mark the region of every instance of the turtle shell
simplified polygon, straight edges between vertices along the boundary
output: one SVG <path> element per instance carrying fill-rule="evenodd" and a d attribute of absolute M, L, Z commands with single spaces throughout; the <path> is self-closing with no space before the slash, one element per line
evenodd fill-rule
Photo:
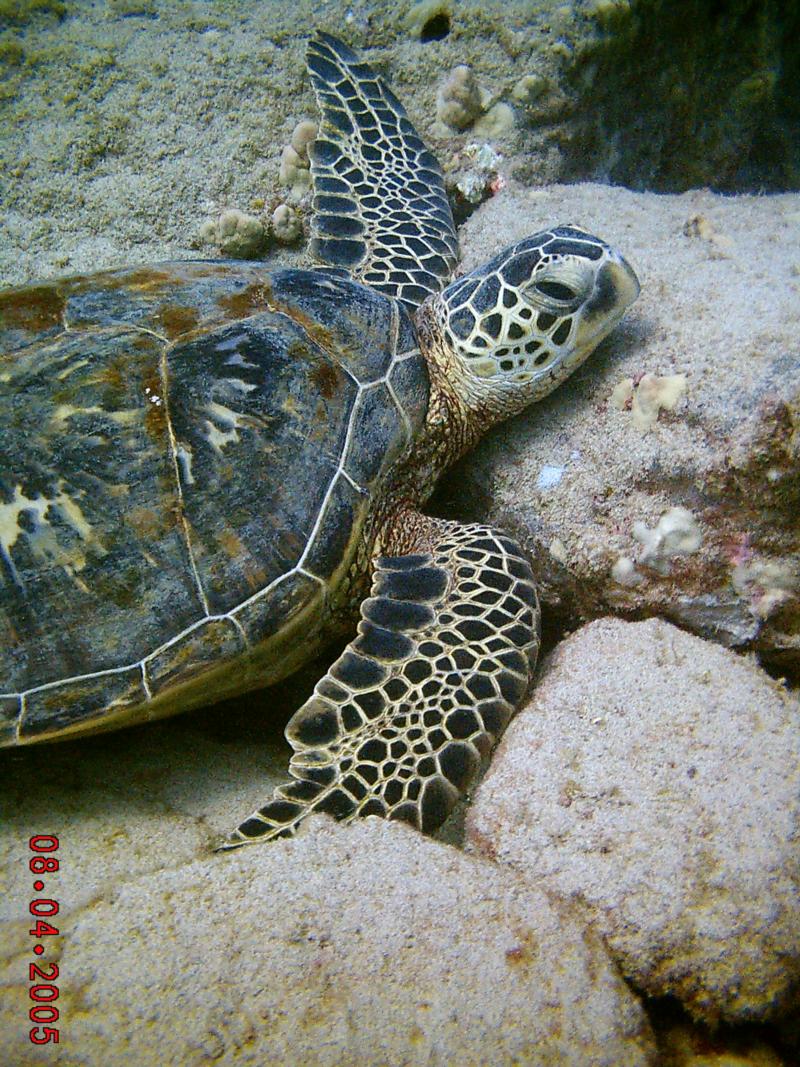
<path fill-rule="evenodd" d="M 277 680 L 314 654 L 354 569 L 368 566 L 363 548 L 372 510 L 398 461 L 408 454 L 428 409 L 428 378 L 411 322 L 399 303 L 346 279 L 315 271 L 275 270 L 249 263 L 193 262 L 109 272 L 8 291 L 0 295 L 0 744 L 22 743 L 102 729 L 179 711 Z"/>

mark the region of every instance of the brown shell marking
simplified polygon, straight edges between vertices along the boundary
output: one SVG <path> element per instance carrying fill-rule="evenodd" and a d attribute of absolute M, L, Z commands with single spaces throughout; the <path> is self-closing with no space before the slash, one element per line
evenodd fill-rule
<path fill-rule="evenodd" d="M 57 286 L 45 284 L 21 289 L 13 289 L 0 294 L 0 322 L 4 328 L 17 329 L 33 332 L 46 331 L 61 324 L 65 306 L 65 301 Z"/>

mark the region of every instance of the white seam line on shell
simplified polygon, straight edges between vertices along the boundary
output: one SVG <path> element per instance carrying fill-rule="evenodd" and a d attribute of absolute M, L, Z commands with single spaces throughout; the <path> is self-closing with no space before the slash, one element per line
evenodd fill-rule
<path fill-rule="evenodd" d="M 224 617 L 228 619 L 232 623 L 239 633 L 243 641 L 245 649 L 249 649 L 251 647 L 251 643 L 248 638 L 240 622 L 230 614 L 226 614 Z"/>
<path fill-rule="evenodd" d="M 368 492 L 365 488 L 359 485 L 344 468 L 341 468 L 341 474 L 357 493 L 364 495 Z"/>
<path fill-rule="evenodd" d="M 387 379 L 385 384 L 391 399 L 397 409 L 403 423 L 407 444 L 411 442 L 413 438 L 413 433 L 410 420 L 407 413 L 398 398 L 390 381 Z"/>
<path fill-rule="evenodd" d="M 26 715 L 25 696 L 24 694 L 18 694 L 19 704 L 19 711 L 17 723 L 15 729 L 15 739 L 17 744 L 21 744 L 21 731 L 25 715 Z"/>
<path fill-rule="evenodd" d="M 302 567 L 298 564 L 290 573 L 298 573 L 315 581 L 325 589 L 327 588 L 326 584 L 323 579 Z"/>
<path fill-rule="evenodd" d="M 296 326 L 297 324 L 294 319 L 287 312 L 279 310 L 280 308 L 268 300 L 265 300 L 265 308 L 272 313 L 280 316 Z M 340 368 L 351 380 L 356 386 L 360 392 L 364 387 L 350 370 L 344 365 L 337 360 L 337 364 Z M 310 341 L 315 344 L 313 337 L 309 337 Z M 309 336 L 304 329 L 307 337 Z"/>
<path fill-rule="evenodd" d="M 299 571 L 299 567 L 296 565 L 288 571 L 282 574 L 267 585 L 234 607 L 224 617 L 231 618 L 243 609 L 266 595 L 281 583 Z"/>
<path fill-rule="evenodd" d="M 307 541 L 303 552 L 296 565 L 299 569 L 303 565 L 311 549 L 324 517 L 328 504 L 336 483 L 344 468 L 344 461 L 337 468 L 330 481 L 327 488 L 315 522 Z M 347 457 L 357 409 L 363 393 L 369 388 L 358 384 L 358 392 L 354 402 L 341 453 L 343 460 Z"/>
<path fill-rule="evenodd" d="M 183 492 L 180 477 L 180 471 L 177 453 L 177 441 L 172 424 L 167 389 L 167 358 L 168 348 L 165 347 L 159 360 L 159 372 L 161 383 L 163 409 L 167 428 L 170 452 L 176 489 L 178 498 L 180 525 L 182 530 L 190 564 L 203 611 L 208 618 L 210 614 L 208 601 L 201 581 L 192 546 L 188 523 L 185 513 Z"/>
<path fill-rule="evenodd" d="M 159 334 L 154 330 L 131 323 L 119 323 L 118 326 L 123 326 L 134 331 L 146 334 L 155 338 L 161 342 L 169 348 L 173 347 L 166 336 Z"/>
<path fill-rule="evenodd" d="M 121 331 L 129 331 L 147 335 L 170 347 L 169 339 L 153 330 L 131 323 L 120 321 L 107 326 L 93 326 L 93 334 L 98 335 L 103 335 L 117 333 Z M 64 332 L 74 336 L 80 336 L 84 331 L 79 326 L 75 327 L 69 325 L 65 311 L 61 317 L 64 324 Z M 67 353 L 61 357 L 61 361 L 71 358 L 74 353 Z M 61 339 L 62 333 L 53 338 L 54 342 Z M 45 351 L 49 350 L 52 346 L 48 346 Z"/>
<path fill-rule="evenodd" d="M 212 621 L 216 621 L 227 616 L 221 615 L 216 615 L 207 614 L 191 624 L 182 631 L 166 642 L 163 643 L 140 660 L 129 666 L 135 666 L 141 663 L 146 663 L 165 651 L 177 642 L 194 631 L 207 622 Z"/>
<path fill-rule="evenodd" d="M 147 670 L 145 662 L 141 660 L 140 665 L 142 680 L 142 685 L 148 701 L 152 701 L 152 695 L 147 676 Z"/>
<path fill-rule="evenodd" d="M 396 300 L 391 305 L 391 328 L 390 348 L 391 356 L 390 369 L 398 355 L 397 351 L 399 336 L 399 306 Z"/>
<path fill-rule="evenodd" d="M 137 669 L 144 670 L 148 662 L 194 631 L 207 622 L 228 620 L 240 631 L 242 625 L 232 618 L 230 613 L 222 614 L 207 615 L 197 620 L 183 630 L 168 641 L 159 646 L 146 656 L 140 659 L 121 666 L 55 680 L 17 693 L 0 694 L 0 698 L 20 698 L 55 688 L 61 685 L 78 681 L 124 673 Z M 237 605 L 237 610 L 244 605 Z M 288 577 L 284 574 L 281 578 Z"/>
<path fill-rule="evenodd" d="M 139 660 L 119 667 L 109 668 L 99 671 L 55 680 L 29 689 L 17 694 L 0 694 L 0 696 L 18 696 L 22 699 L 40 692 L 46 691 L 68 683 L 99 677 L 108 676 L 134 670 L 138 667 L 140 668 L 143 661 Z"/>
<path fill-rule="evenodd" d="M 397 347 L 399 336 L 399 304 L 393 300 L 392 307 L 392 341 L 391 346 L 392 358 L 384 378 L 387 391 L 401 418 L 406 436 L 406 444 L 410 443 L 413 437 L 413 433 L 411 423 L 407 413 L 396 395 L 390 379 L 392 372 L 399 361 Z"/>

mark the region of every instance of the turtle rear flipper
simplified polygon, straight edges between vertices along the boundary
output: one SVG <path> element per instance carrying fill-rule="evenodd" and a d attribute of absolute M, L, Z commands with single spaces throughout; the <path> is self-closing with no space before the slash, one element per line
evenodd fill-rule
<path fill-rule="evenodd" d="M 315 192 L 311 250 L 326 265 L 347 269 L 354 278 L 383 293 L 399 298 L 413 311 L 427 296 L 440 291 L 450 278 L 458 258 L 458 242 L 440 167 L 407 117 L 403 107 L 376 73 L 335 37 L 321 33 L 308 43 L 307 62 L 322 118 L 317 139 L 310 148 L 311 170 Z"/>
<path fill-rule="evenodd" d="M 289 771 L 296 780 L 279 787 L 271 800 L 242 823 L 222 848 L 228 848 L 293 834 L 305 815 L 325 811 L 341 819 L 371 814 L 402 820 L 430 833 L 443 822 L 502 732 L 527 689 L 538 646 L 539 611 L 530 566 L 513 540 L 482 525 L 464 525 L 413 515 L 408 525 L 418 534 L 417 553 L 377 559 L 370 598 L 363 602 L 358 634 L 289 723 L 285 734 L 295 750 Z"/>

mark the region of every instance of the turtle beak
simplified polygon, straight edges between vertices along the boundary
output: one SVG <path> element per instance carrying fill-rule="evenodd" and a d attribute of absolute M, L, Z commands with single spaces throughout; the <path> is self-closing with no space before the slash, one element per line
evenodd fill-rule
<path fill-rule="evenodd" d="M 598 289 L 607 287 L 609 292 L 614 294 L 613 302 L 621 314 L 636 300 L 640 292 L 640 285 L 637 275 L 629 264 L 621 255 L 618 254 L 604 265 L 600 272 L 601 276 L 605 273 L 606 277 L 598 281 Z"/>
<path fill-rule="evenodd" d="M 583 322 L 587 334 L 591 335 L 597 331 L 604 337 L 621 318 L 627 309 L 638 297 L 640 290 L 640 285 L 636 274 L 624 258 L 614 251 L 597 273 L 593 292 L 584 305 Z"/>
<path fill-rule="evenodd" d="M 596 346 L 611 332 L 640 293 L 640 285 L 635 272 L 623 257 L 614 251 L 600 268 L 597 274 L 593 291 L 584 306 L 575 347 L 575 355 L 570 361 L 571 365 L 578 366 Z"/>

